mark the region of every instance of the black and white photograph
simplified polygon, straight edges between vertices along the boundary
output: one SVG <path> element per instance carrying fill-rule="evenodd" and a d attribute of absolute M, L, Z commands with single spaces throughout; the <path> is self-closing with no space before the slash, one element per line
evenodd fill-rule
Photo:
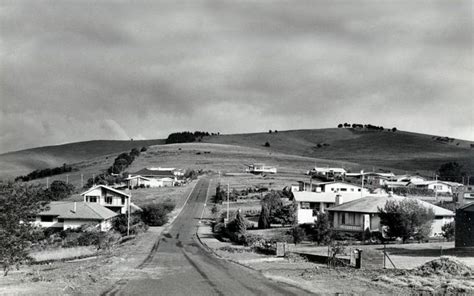
<path fill-rule="evenodd" d="M 0 295 L 161 295 L 165 296 L 328 295 L 474 295 L 474 1 L 468 0 L 19 0 L 0 0 Z"/>

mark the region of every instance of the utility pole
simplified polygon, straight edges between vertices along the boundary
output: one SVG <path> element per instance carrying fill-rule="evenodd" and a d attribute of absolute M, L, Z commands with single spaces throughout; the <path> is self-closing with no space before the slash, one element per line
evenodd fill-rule
<path fill-rule="evenodd" d="M 362 179 L 361 186 L 362 184 L 361 188 L 362 186 L 361 191 L 361 197 L 363 197 L 364 181 L 364 172 L 365 171 L 361 170 L 361 181 Z"/>
<path fill-rule="evenodd" d="M 83 174 L 81 174 L 81 187 L 82 189 L 84 185 L 83 182 Z"/>
<path fill-rule="evenodd" d="M 131 235 L 130 234 L 130 220 L 131 204 L 131 193 L 128 199 L 128 208 L 127 213 L 128 211 L 127 224 L 127 236 Z"/>
<path fill-rule="evenodd" d="M 312 192 L 312 176 L 311 175 L 309 176 L 310 180 L 309 184 L 310 186 L 310 190 L 308 191 Z"/>
<path fill-rule="evenodd" d="M 436 202 L 438 201 L 437 190 L 438 192 L 437 185 L 438 187 L 437 183 L 438 179 L 438 175 L 435 175 L 435 182 L 436 180 L 435 187 L 435 200 Z"/>
<path fill-rule="evenodd" d="M 92 175 L 93 179 L 93 186 L 95 186 L 95 174 Z"/>
<path fill-rule="evenodd" d="M 66 183 L 68 184 L 69 175 L 66 175 Z"/>
<path fill-rule="evenodd" d="M 46 184 L 48 190 L 49 187 L 49 177 L 46 178 Z"/>
<path fill-rule="evenodd" d="M 230 186 L 228 182 L 227 191 L 227 224 L 229 221 L 229 211 L 230 195 Z"/>

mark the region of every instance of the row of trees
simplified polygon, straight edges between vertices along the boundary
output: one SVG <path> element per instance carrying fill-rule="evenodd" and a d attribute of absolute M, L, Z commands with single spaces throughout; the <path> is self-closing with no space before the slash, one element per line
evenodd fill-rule
<path fill-rule="evenodd" d="M 96 176 L 87 180 L 85 187 L 90 187 L 96 184 L 108 185 L 109 184 L 114 184 L 122 181 L 122 177 L 117 175 L 122 174 L 124 170 L 132 164 L 135 158 L 139 157 L 140 153 L 145 151 L 148 149 L 145 147 L 143 147 L 139 150 L 138 148 L 134 148 L 128 153 L 122 153 L 116 157 L 113 164 L 107 169 L 106 173 L 103 173 Z"/>
<path fill-rule="evenodd" d="M 188 132 L 190 131 L 185 131 L 183 132 L 179 132 L 170 134 L 166 140 L 165 144 L 182 143 L 187 143 L 191 142 L 200 141 L 204 138 L 202 137 L 220 135 L 220 133 L 211 133 L 202 131 Z"/>
<path fill-rule="evenodd" d="M 385 127 L 381 126 L 377 126 L 370 124 L 363 124 L 353 123 L 352 125 L 348 123 L 344 123 L 343 125 L 342 123 L 338 125 L 338 128 L 357 128 L 361 129 L 364 128 L 370 130 L 376 130 L 383 131 Z M 396 132 L 398 128 L 394 127 L 386 130 L 389 131 Z"/>
<path fill-rule="evenodd" d="M 21 181 L 25 182 L 37 179 L 42 178 L 48 177 L 61 174 L 64 173 L 71 172 L 76 169 L 71 166 L 65 163 L 61 166 L 53 168 L 39 169 L 32 172 L 24 176 L 19 176 L 15 178 L 15 181 Z"/>

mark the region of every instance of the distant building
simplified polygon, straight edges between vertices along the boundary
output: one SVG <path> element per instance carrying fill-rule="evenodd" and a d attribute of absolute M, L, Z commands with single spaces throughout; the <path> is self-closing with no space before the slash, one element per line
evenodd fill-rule
<path fill-rule="evenodd" d="M 406 187 L 411 187 L 430 190 L 437 193 L 452 194 L 453 192 L 452 188 L 452 184 L 442 181 L 431 180 L 429 181 L 413 182 L 409 182 Z"/>
<path fill-rule="evenodd" d="M 131 195 L 119 190 L 110 187 L 105 185 L 97 185 L 82 193 L 83 198 L 85 203 L 92 203 L 101 205 L 117 213 L 122 214 L 126 214 L 129 204 Z"/>
<path fill-rule="evenodd" d="M 130 176 L 125 179 L 127 183 L 127 188 L 131 189 L 139 187 L 155 188 L 162 187 L 174 186 L 175 182 L 175 180 L 176 179 L 167 177 L 161 178 L 149 178 L 138 175 L 133 176 L 129 175 Z"/>
<path fill-rule="evenodd" d="M 462 206 L 472 203 L 474 203 L 474 187 L 473 185 L 461 187 L 457 193 L 456 194 L 456 201 Z"/>
<path fill-rule="evenodd" d="M 81 227 L 83 225 L 90 225 L 96 227 L 102 231 L 107 231 L 111 229 L 112 225 L 112 219 L 118 215 L 118 214 L 97 203 L 74 202 L 56 201 L 50 203 L 48 206 L 49 209 L 41 212 L 37 214 L 35 222 L 34 222 L 36 226 L 47 228 L 74 229 Z"/>
<path fill-rule="evenodd" d="M 394 196 L 367 196 L 327 209 L 333 215 L 333 226 L 336 231 L 346 231 L 363 232 L 367 228 L 372 231 L 382 231 L 382 226 L 380 223 L 379 208 L 384 208 L 388 200 L 402 201 L 408 197 Z M 442 233 L 441 227 L 446 224 L 454 220 L 454 213 L 451 211 L 420 200 L 416 200 L 423 206 L 432 209 L 435 215 L 435 219 L 433 221 L 430 236 L 435 236 Z"/>
<path fill-rule="evenodd" d="M 347 171 L 343 168 L 339 168 L 335 167 L 331 168 L 327 167 L 328 168 L 319 167 L 315 167 L 307 172 L 307 175 L 314 176 L 322 177 L 326 179 L 333 179 L 337 177 L 343 177 L 346 175 Z"/>
<path fill-rule="evenodd" d="M 467 247 L 474 248 L 474 203 L 469 203 L 456 210 L 455 227 L 455 248 L 465 248 Z"/>
<path fill-rule="evenodd" d="M 256 174 L 265 174 L 263 173 L 272 174 L 276 174 L 277 172 L 277 168 L 273 166 L 269 166 L 262 163 L 256 163 L 254 164 L 248 165 L 248 167 L 246 170 L 246 172 Z"/>

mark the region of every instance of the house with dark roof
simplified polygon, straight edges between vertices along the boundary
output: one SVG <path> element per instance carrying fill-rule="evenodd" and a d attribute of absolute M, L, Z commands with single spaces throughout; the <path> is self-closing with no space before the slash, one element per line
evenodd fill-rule
<path fill-rule="evenodd" d="M 35 221 L 35 225 L 46 228 L 75 229 L 85 225 L 95 226 L 102 231 L 107 231 L 111 229 L 112 225 L 112 219 L 118 215 L 118 214 L 97 203 L 73 202 L 60 201 L 50 202 L 47 209 L 37 214 Z"/>
<path fill-rule="evenodd" d="M 367 229 L 371 231 L 382 231 L 382 226 L 380 223 L 379 208 L 384 208 L 386 203 L 390 200 L 401 201 L 410 197 L 394 196 L 367 196 L 362 198 L 355 200 L 327 209 L 331 214 L 333 218 L 333 226 L 336 231 L 347 231 L 362 232 Z M 442 232 L 441 227 L 446 224 L 454 221 L 454 214 L 452 211 L 442 208 L 421 200 L 416 199 L 418 203 L 425 207 L 433 210 L 435 217 L 432 223 L 432 228 L 430 236 L 439 236 Z"/>
<path fill-rule="evenodd" d="M 130 200 L 131 199 L 131 195 L 122 191 L 113 188 L 105 185 L 96 185 L 81 194 L 83 197 L 85 203 L 90 203 L 102 205 L 110 210 L 119 214 L 125 214 L 129 207 L 130 202 L 130 207 L 134 207 Z"/>

